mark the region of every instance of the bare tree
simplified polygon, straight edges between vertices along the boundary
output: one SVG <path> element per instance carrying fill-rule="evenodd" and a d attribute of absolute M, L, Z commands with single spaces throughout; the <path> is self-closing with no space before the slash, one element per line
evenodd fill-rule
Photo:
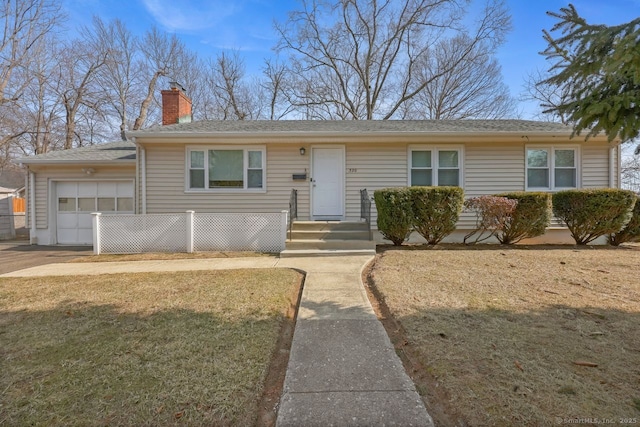
<path fill-rule="evenodd" d="M 60 98 L 65 111 L 65 137 L 64 150 L 74 147 L 73 143 L 76 138 L 76 131 L 77 117 L 80 109 L 85 108 L 100 110 L 100 104 L 103 100 L 102 95 L 103 91 L 93 84 L 98 72 L 106 63 L 109 55 L 108 51 L 96 51 L 90 42 L 83 40 L 73 40 L 63 46 L 59 53 L 58 69 L 59 73 L 57 79 L 63 83 L 60 89 Z"/>
<path fill-rule="evenodd" d="M 283 118 L 293 111 L 293 106 L 291 102 L 291 95 L 292 89 L 289 83 L 291 81 L 286 64 L 273 60 L 266 59 L 263 71 L 263 80 L 259 83 L 267 102 L 268 120 L 278 120 Z"/>
<path fill-rule="evenodd" d="M 11 145 L 8 149 L 11 153 L 19 153 L 23 155 L 40 154 L 45 153 L 62 145 L 59 131 L 63 110 L 61 106 L 59 92 L 62 82 L 57 78 L 56 61 L 56 48 L 58 41 L 53 35 L 39 39 L 30 51 L 30 58 L 29 63 L 15 71 L 14 76 L 16 80 L 29 82 L 22 91 L 19 101 L 13 103 L 5 104 L 1 108 L 6 109 L 3 119 L 3 129 L 7 135 L 12 135 L 7 142 Z"/>
<path fill-rule="evenodd" d="M 232 115 L 236 120 L 244 120 L 250 114 L 244 102 L 244 98 L 246 98 L 246 89 L 241 85 L 244 74 L 244 64 L 237 54 L 227 55 L 224 52 L 218 56 L 212 69 L 213 73 L 211 82 L 217 97 L 221 100 L 221 106 L 224 114 L 224 118 L 227 119 Z"/>
<path fill-rule="evenodd" d="M 398 111 L 407 111 L 407 105 L 433 81 L 455 69 L 481 47 L 488 53 L 493 53 L 510 27 L 510 18 L 501 0 L 489 0 L 473 30 L 466 30 L 462 23 L 465 8 L 470 1 L 443 0 L 373 1 L 357 0 L 302 0 L 302 9 L 291 13 L 287 23 L 275 25 L 281 39 L 276 49 L 290 53 L 290 74 L 296 77 L 292 87 L 296 88 L 294 104 L 304 116 L 311 118 L 368 119 L 389 119 L 397 116 Z M 425 81 L 423 73 L 416 72 L 418 67 L 430 63 L 426 58 L 438 42 L 465 33 L 469 40 L 457 58 L 447 62 L 448 66 Z"/>
<path fill-rule="evenodd" d="M 44 84 L 43 80 L 46 73 L 38 75 L 37 71 L 43 71 L 42 64 L 37 63 L 45 52 L 42 46 L 48 43 L 45 39 L 62 19 L 59 3 L 51 0 L 5 0 L 0 5 L 0 23 L 2 30 L 0 37 L 0 148 L 7 157 L 16 150 L 16 146 L 35 136 L 41 139 L 42 135 L 38 133 L 41 128 L 37 126 L 37 118 L 44 120 L 45 111 L 41 110 L 34 117 L 30 108 L 39 102 L 33 103 L 33 91 L 29 94 L 31 99 L 24 99 L 26 91 L 40 84 Z M 41 145 L 39 149 L 41 150 L 47 145 Z M 31 70 L 36 70 L 35 76 Z"/>
<path fill-rule="evenodd" d="M 158 82 L 161 77 L 170 77 L 173 71 L 180 69 L 182 63 L 185 59 L 185 53 L 187 50 L 183 43 L 174 35 L 170 36 L 161 32 L 155 27 L 146 33 L 144 37 L 139 43 L 139 47 L 143 55 L 145 67 L 143 71 L 146 75 L 147 87 L 146 94 L 139 107 L 139 112 L 133 124 L 133 130 L 141 129 L 146 123 L 148 114 L 155 96 L 156 89 Z"/>
<path fill-rule="evenodd" d="M 640 194 L 640 156 L 636 153 L 634 153 L 634 147 L 630 145 L 622 145 L 621 176 L 621 188 L 628 189 Z"/>
<path fill-rule="evenodd" d="M 150 121 L 148 116 L 156 111 L 160 103 L 157 87 L 169 79 L 179 81 L 188 91 L 196 107 L 201 101 L 203 93 L 208 90 L 202 82 L 202 75 L 200 61 L 194 53 L 190 51 L 174 36 L 169 36 L 160 32 L 155 28 L 149 31 L 143 39 L 136 38 L 120 20 L 114 20 L 106 23 L 95 16 L 92 28 L 86 29 L 95 50 L 106 53 L 106 62 L 99 72 L 95 83 L 100 86 L 106 114 L 113 116 L 118 120 L 120 137 L 124 140 L 128 129 L 138 129 Z"/>
<path fill-rule="evenodd" d="M 405 108 L 407 112 L 404 118 L 421 119 L 468 119 L 479 118 L 494 119 L 514 116 L 516 109 L 516 102 L 502 78 L 500 66 L 486 46 L 478 45 L 468 48 L 475 42 L 465 35 L 460 35 L 453 38 L 441 41 L 423 58 L 424 62 L 416 67 L 418 74 L 417 80 L 427 82 L 423 89 L 407 102 Z"/>
<path fill-rule="evenodd" d="M 565 87 L 549 84 L 547 81 L 550 75 L 537 69 L 525 78 L 524 91 L 521 97 L 523 100 L 537 102 L 540 108 L 535 117 L 538 119 L 546 121 L 559 121 L 564 124 L 570 124 L 569 119 L 567 114 L 560 113 L 557 109 L 558 106 L 564 104 L 570 99 L 570 95 Z"/>
<path fill-rule="evenodd" d="M 49 62 L 46 60 L 40 64 L 39 71 L 33 74 L 35 78 L 29 90 L 31 95 L 31 108 L 25 108 L 24 117 L 28 120 L 25 127 L 31 125 L 31 129 L 28 133 L 27 143 L 31 151 L 24 154 L 40 154 L 48 152 L 55 148 L 56 139 L 53 130 L 57 123 L 61 115 L 60 100 L 57 90 L 60 86 L 58 80 L 51 78 L 53 71 L 47 69 Z M 53 89 L 50 88 L 53 83 L 55 85 Z"/>
<path fill-rule="evenodd" d="M 60 3 L 52 0 L 5 0 L 0 3 L 0 21 L 4 26 L 0 39 L 0 103 L 4 103 L 18 100 L 22 92 L 27 86 L 29 81 L 12 79 L 16 70 L 22 67 L 26 67 L 32 58 L 31 50 L 38 45 L 38 41 L 47 35 L 61 20 Z"/>
<path fill-rule="evenodd" d="M 214 60 L 209 61 L 206 76 L 206 85 L 212 89 L 213 95 L 212 105 L 213 109 L 211 113 L 214 117 L 224 120 L 246 120 L 261 118 L 261 106 L 259 88 L 254 82 L 248 82 L 245 77 L 245 69 L 243 61 L 237 52 L 227 54 L 223 52 Z"/>
<path fill-rule="evenodd" d="M 185 89 L 192 103 L 192 115 L 194 120 L 207 119 L 207 113 L 212 103 L 213 94 L 212 88 L 207 85 L 207 68 L 204 62 L 198 56 L 195 52 L 187 50 L 182 53 L 183 60 L 181 60 L 178 68 L 172 71 L 172 79 L 180 83 Z"/>
<path fill-rule="evenodd" d="M 106 23 L 98 17 L 94 17 L 92 28 L 85 28 L 85 33 L 87 40 L 95 51 L 105 53 L 105 64 L 100 69 L 96 77 L 95 84 L 102 89 L 104 104 L 104 114 L 115 116 L 119 123 L 119 132 L 122 139 L 126 139 L 125 133 L 130 125 L 131 117 L 135 115 L 136 106 L 141 104 L 143 97 L 140 93 L 141 75 L 140 52 L 137 40 L 123 22 L 117 19 Z"/>

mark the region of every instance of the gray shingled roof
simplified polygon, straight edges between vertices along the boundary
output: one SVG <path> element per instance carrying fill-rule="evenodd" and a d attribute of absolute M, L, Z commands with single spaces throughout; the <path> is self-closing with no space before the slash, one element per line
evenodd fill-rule
<path fill-rule="evenodd" d="M 360 134 L 428 134 L 451 133 L 486 134 L 560 134 L 569 136 L 572 131 L 570 127 L 559 123 L 518 120 L 350 120 L 341 121 L 301 120 L 275 121 L 258 120 L 254 121 L 202 121 L 163 126 L 155 126 L 145 130 L 128 132 L 128 136 L 137 137 L 170 136 L 174 135 L 185 136 L 191 135 L 200 137 L 209 135 L 240 134 L 250 135 L 325 134 L 347 135 Z M 98 163 L 118 161 L 123 162 L 134 162 L 136 154 L 135 144 L 128 141 L 119 141 L 67 150 L 55 151 L 40 155 L 25 157 L 15 161 L 19 163 L 30 164 Z"/>
<path fill-rule="evenodd" d="M 518 120 L 362 120 L 328 121 L 317 120 L 311 121 L 305 120 L 275 121 L 257 120 L 255 121 L 202 121 L 162 126 L 154 126 L 144 130 L 129 132 L 128 135 L 142 137 L 156 135 L 180 134 L 182 136 L 190 134 L 202 136 L 208 134 L 238 133 L 242 134 L 315 133 L 468 133 L 472 134 L 485 133 L 563 133 L 568 136 L 571 132 L 571 127 L 558 123 Z"/>
<path fill-rule="evenodd" d="M 32 164 L 44 164 L 87 163 L 95 163 L 114 162 L 131 163 L 135 162 L 136 156 L 136 148 L 135 144 L 129 141 L 117 141 L 113 142 L 66 150 L 53 151 L 43 154 L 17 159 L 15 163 Z"/>

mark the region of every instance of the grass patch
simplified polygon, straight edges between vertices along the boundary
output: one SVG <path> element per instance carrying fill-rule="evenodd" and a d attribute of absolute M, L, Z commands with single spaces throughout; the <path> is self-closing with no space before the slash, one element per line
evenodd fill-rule
<path fill-rule="evenodd" d="M 385 250 L 378 258 L 370 274 L 370 281 L 392 316 L 401 326 L 406 353 L 427 379 L 418 388 L 426 391 L 427 405 L 443 408 L 449 417 L 469 425 L 553 425 L 559 418 L 638 418 L 640 413 L 640 282 L 638 278 L 640 251 L 603 249 L 512 249 L 496 248 L 474 250 Z"/>
<path fill-rule="evenodd" d="M 134 261 L 163 260 L 198 259 L 225 258 L 252 257 L 274 256 L 272 254 L 253 252 L 201 252 L 187 253 L 174 252 L 170 253 L 152 253 L 130 254 L 108 254 L 84 256 L 68 261 L 74 263 L 99 262 Z"/>
<path fill-rule="evenodd" d="M 178 423 L 188 425 L 252 425 L 256 419 L 258 402 L 284 317 L 301 280 L 300 273 L 283 269 L 129 274 L 72 277 L 0 278 L 0 357 L 3 362 L 0 371 L 0 425 L 172 425 Z"/>

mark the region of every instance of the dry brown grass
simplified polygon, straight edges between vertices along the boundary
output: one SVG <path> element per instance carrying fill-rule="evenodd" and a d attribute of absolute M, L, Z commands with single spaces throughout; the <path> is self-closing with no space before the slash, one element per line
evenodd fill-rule
<path fill-rule="evenodd" d="M 256 419 L 258 402 L 285 313 L 302 278 L 298 272 L 280 269 L 109 275 L 97 276 L 0 279 L 0 361 L 0 425 L 251 425 Z"/>
<path fill-rule="evenodd" d="M 206 252 L 184 253 L 175 252 L 177 253 L 153 253 L 131 254 L 108 254 L 83 256 L 69 261 L 75 263 L 98 262 L 131 261 L 164 260 L 197 259 L 224 258 L 253 257 L 271 256 L 272 254 L 261 253 L 257 252 Z"/>
<path fill-rule="evenodd" d="M 379 255 L 370 277 L 391 313 L 401 324 L 417 363 L 428 375 L 429 387 L 441 389 L 439 393 L 422 390 L 427 396 L 445 396 L 446 402 L 431 402 L 426 404 L 448 408 L 450 418 L 472 425 L 549 425 L 577 418 L 611 419 L 618 425 L 625 418 L 640 420 L 640 249 L 504 248 L 494 247 L 459 250 L 386 250 Z M 582 361 L 597 364 L 594 368 L 575 364 Z"/>

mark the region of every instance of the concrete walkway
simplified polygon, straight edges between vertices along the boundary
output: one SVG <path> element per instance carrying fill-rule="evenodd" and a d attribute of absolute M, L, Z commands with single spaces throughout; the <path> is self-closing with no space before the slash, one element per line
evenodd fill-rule
<path fill-rule="evenodd" d="M 280 427 L 307 426 L 434 426 L 411 380 L 407 375 L 383 327 L 374 313 L 361 280 L 362 269 L 374 257 L 368 256 L 283 259 L 277 266 L 297 268 L 307 273 L 294 334 L 288 367 L 276 425 Z"/>
<path fill-rule="evenodd" d="M 277 419 L 277 427 L 303 426 L 434 426 L 432 421 L 395 351 L 382 325 L 377 319 L 369 302 L 361 278 L 362 269 L 374 257 L 368 256 L 340 256 L 333 257 L 284 258 L 268 257 L 193 259 L 186 260 L 50 264 L 4 274 L 0 277 L 24 277 L 35 276 L 105 274 L 137 272 L 203 270 L 238 268 L 293 268 L 307 272 L 292 344 L 291 352 Z"/>
<path fill-rule="evenodd" d="M 191 271 L 248 268 L 270 268 L 278 266 L 279 258 L 271 256 L 258 257 L 222 258 L 167 260 L 137 261 L 91 262 L 65 263 L 57 263 L 24 269 L 0 275 L 0 277 L 24 277 L 47 276 L 86 275 L 129 273 L 158 272 Z"/>

